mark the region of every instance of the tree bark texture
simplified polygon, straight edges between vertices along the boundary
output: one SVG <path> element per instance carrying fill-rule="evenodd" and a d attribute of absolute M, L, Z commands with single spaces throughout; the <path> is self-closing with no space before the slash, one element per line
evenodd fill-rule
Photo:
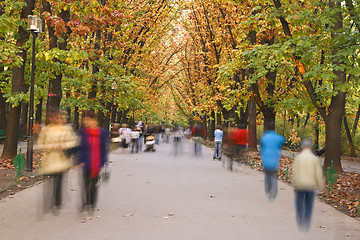
<path fill-rule="evenodd" d="M 8 118 L 8 123 L 6 129 L 6 137 L 2 154 L 0 158 L 3 159 L 12 158 L 16 156 L 17 152 L 17 142 L 19 126 L 21 108 L 21 104 L 16 106 L 10 106 Z M 16 44 L 20 50 L 17 55 L 23 59 L 22 67 L 12 66 L 12 93 L 18 93 L 23 91 L 24 81 L 24 74 L 26 58 L 26 51 L 23 47 L 24 43 L 28 40 L 30 33 L 23 28 L 23 26 L 19 26 L 18 33 L 18 38 Z M 21 12 L 20 17 L 25 20 L 27 16 L 32 14 L 35 4 L 35 0 L 25 0 L 25 4 Z"/>
<path fill-rule="evenodd" d="M 348 123 L 347 118 L 348 117 L 344 116 L 344 125 L 346 132 L 347 138 L 348 138 L 350 153 L 352 157 L 355 157 L 356 156 L 355 149 L 352 137 Z"/>
<path fill-rule="evenodd" d="M 40 102 L 36 105 L 35 120 L 36 122 L 41 124 L 42 122 L 42 114 L 43 100 L 42 98 L 38 101 Z"/>
<path fill-rule="evenodd" d="M 254 100 L 250 99 L 248 103 L 249 115 L 249 123 L 248 127 L 249 139 L 248 138 L 249 144 L 249 149 L 253 151 L 257 151 L 257 134 L 256 115 L 256 104 Z"/>

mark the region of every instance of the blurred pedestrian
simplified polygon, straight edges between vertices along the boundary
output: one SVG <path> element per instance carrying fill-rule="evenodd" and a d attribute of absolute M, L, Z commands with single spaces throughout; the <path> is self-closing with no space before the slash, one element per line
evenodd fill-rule
<path fill-rule="evenodd" d="M 80 145 L 79 162 L 83 167 L 83 188 L 82 203 L 81 210 L 92 210 L 96 209 L 97 197 L 99 181 L 99 174 L 102 168 L 104 167 L 108 160 L 108 151 L 109 145 L 108 141 L 109 137 L 109 133 L 104 129 L 99 127 L 96 115 L 93 111 L 87 111 L 83 120 L 84 128 L 80 132 L 80 138 L 81 136 Z"/>
<path fill-rule="evenodd" d="M 134 153 L 134 148 L 137 154 L 139 151 L 139 141 L 140 133 L 140 129 L 139 127 L 135 127 L 135 129 L 134 127 L 131 133 L 131 145 L 132 143 L 131 149 L 131 153 Z"/>
<path fill-rule="evenodd" d="M 52 196 L 50 200 L 50 204 L 46 204 L 48 199 L 44 199 L 44 211 L 50 206 L 55 214 L 62 204 L 62 189 L 64 173 L 73 166 L 73 160 L 66 155 L 66 151 L 75 147 L 78 145 L 78 139 L 71 127 L 65 124 L 65 117 L 61 111 L 57 110 L 50 110 L 48 114 L 48 125 L 42 128 L 39 134 L 37 144 L 37 148 L 46 154 L 42 160 L 41 171 L 44 175 L 49 177 L 52 180 L 49 184 L 49 189 L 45 189 L 46 196 L 52 191 Z"/>
<path fill-rule="evenodd" d="M 142 151 L 142 149 L 144 138 L 144 127 L 142 121 L 139 121 L 139 123 L 137 125 L 138 128 L 140 129 L 139 132 L 140 133 L 138 141 L 139 147 L 139 151 Z"/>
<path fill-rule="evenodd" d="M 206 134 L 206 129 L 202 127 L 203 126 L 199 123 L 195 125 L 192 130 L 192 138 L 194 142 L 194 154 L 197 155 L 201 155 L 201 149 L 202 141 Z"/>
<path fill-rule="evenodd" d="M 301 146 L 302 146 L 302 151 L 296 155 L 293 166 L 293 183 L 295 195 L 295 202 L 296 220 L 300 231 L 308 231 L 310 227 L 314 203 L 317 192 L 316 189 L 321 191 L 324 186 L 324 183 L 320 161 L 312 152 L 313 146 L 312 140 L 307 138 L 303 138 Z"/>
<path fill-rule="evenodd" d="M 215 159 L 218 158 L 220 162 L 221 161 L 222 155 L 222 149 L 223 133 L 222 129 L 220 125 L 218 125 L 216 130 L 214 132 L 215 139 L 214 140 L 215 147 L 213 155 L 213 160 L 217 160 Z"/>
<path fill-rule="evenodd" d="M 162 126 L 161 128 L 160 124 L 157 124 L 155 128 L 155 144 L 158 145 L 160 144 L 160 140 L 162 131 Z"/>
<path fill-rule="evenodd" d="M 173 134 L 174 148 L 174 155 L 177 156 L 177 155 L 182 153 L 182 139 L 183 135 L 182 128 L 180 127 L 175 127 L 175 130 Z"/>
<path fill-rule="evenodd" d="M 285 138 L 282 136 L 275 133 L 275 122 L 265 122 L 265 132 L 261 139 L 260 152 L 261 157 L 263 166 L 264 174 L 265 191 L 266 195 L 271 203 L 275 200 L 278 191 L 277 176 L 277 171 L 279 167 L 279 163 L 282 153 L 282 147 L 285 142 Z"/>
<path fill-rule="evenodd" d="M 119 130 L 119 134 L 121 141 L 121 147 L 124 149 L 121 151 L 125 152 L 125 151 L 129 146 L 129 145 L 131 142 L 131 130 L 132 129 L 128 128 L 128 125 L 124 123 L 120 129 Z"/>

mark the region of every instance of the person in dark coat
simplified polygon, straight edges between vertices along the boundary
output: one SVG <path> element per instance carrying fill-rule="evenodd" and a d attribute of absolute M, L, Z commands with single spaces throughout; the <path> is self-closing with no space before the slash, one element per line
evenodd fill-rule
<path fill-rule="evenodd" d="M 108 145 L 109 133 L 104 129 L 99 127 L 96 115 L 93 111 L 87 111 L 83 123 L 84 127 L 80 132 L 80 138 L 79 161 L 83 168 L 83 189 L 82 210 L 88 209 L 96 209 L 98 187 L 99 175 L 100 171 L 105 165 L 108 161 Z"/>

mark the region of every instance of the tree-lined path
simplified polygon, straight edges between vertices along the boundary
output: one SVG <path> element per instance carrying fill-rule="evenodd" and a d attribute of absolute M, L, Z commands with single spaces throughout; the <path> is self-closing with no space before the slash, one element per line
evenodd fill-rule
<path fill-rule="evenodd" d="M 323 203 L 316 201 L 312 227 L 309 233 L 299 233 L 296 227 L 292 187 L 283 183 L 279 184 L 279 195 L 274 204 L 269 204 L 263 192 L 263 174 L 245 167 L 237 167 L 233 173 L 223 169 L 220 162 L 211 160 L 212 149 L 203 147 L 203 156 L 195 158 L 192 153 L 192 145 L 187 141 L 183 147 L 183 154 L 176 157 L 170 154 L 172 145 L 164 144 L 156 147 L 156 153 L 123 154 L 120 149 L 110 154 L 112 176 L 110 181 L 100 187 L 99 204 L 100 211 L 95 212 L 91 220 L 82 220 L 86 215 L 78 213 L 79 189 L 77 182 L 78 171 L 74 170 L 70 172 L 64 199 L 66 203 L 59 216 L 55 216 L 50 213 L 44 215 L 39 211 L 42 193 L 43 184 L 35 186 L 0 201 L 0 239 L 9 240 L 25 239 L 32 240 L 52 239 L 103 240 L 119 239 L 138 240 L 199 239 L 203 240 L 248 239 L 315 239 L 319 240 L 360 239 L 360 222 Z"/>

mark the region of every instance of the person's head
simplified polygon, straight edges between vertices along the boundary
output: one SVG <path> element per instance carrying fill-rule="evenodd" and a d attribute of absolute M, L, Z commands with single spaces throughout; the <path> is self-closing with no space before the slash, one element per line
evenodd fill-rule
<path fill-rule="evenodd" d="M 222 129 L 221 125 L 217 125 L 217 129 L 219 130 L 223 130 Z"/>
<path fill-rule="evenodd" d="M 266 122 L 265 123 L 265 131 L 274 131 L 275 129 L 275 122 L 273 121 L 268 121 Z"/>
<path fill-rule="evenodd" d="M 84 121 L 83 119 L 84 126 L 85 128 L 92 129 L 98 127 L 98 123 L 97 116 L 94 111 L 90 110 L 85 113 Z"/>
<path fill-rule="evenodd" d="M 312 149 L 313 147 L 313 143 L 312 139 L 308 138 L 303 138 L 301 144 L 302 149 Z"/>
<path fill-rule="evenodd" d="M 64 117 L 62 112 L 58 109 L 51 109 L 50 111 L 49 109 L 48 116 L 48 120 L 49 124 L 63 124 L 64 122 Z"/>

